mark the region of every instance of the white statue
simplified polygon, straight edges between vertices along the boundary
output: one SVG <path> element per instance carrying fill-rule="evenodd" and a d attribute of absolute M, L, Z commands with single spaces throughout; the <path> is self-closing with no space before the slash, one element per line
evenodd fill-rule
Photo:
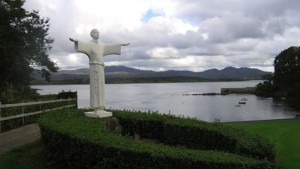
<path fill-rule="evenodd" d="M 94 112 L 86 112 L 85 115 L 91 117 L 109 117 L 113 114 L 104 110 L 105 106 L 105 91 L 104 87 L 105 83 L 104 68 L 105 66 L 103 62 L 103 57 L 107 55 L 114 54 L 120 55 L 121 51 L 121 46 L 126 46 L 130 43 L 122 44 L 105 44 L 98 41 L 99 37 L 99 32 L 97 29 L 93 29 L 90 34 L 92 38 L 92 40 L 88 42 L 83 42 L 72 38 L 68 38 L 75 43 L 75 48 L 77 52 L 81 52 L 89 56 L 90 72 L 90 108 L 94 109 Z"/>

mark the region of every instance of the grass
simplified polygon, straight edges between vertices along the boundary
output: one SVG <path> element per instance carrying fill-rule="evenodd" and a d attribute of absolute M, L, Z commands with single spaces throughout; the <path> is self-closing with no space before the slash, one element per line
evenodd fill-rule
<path fill-rule="evenodd" d="M 276 163 L 279 169 L 293 169 L 300 168 L 300 142 L 299 144 L 300 136 L 300 120 L 277 120 L 275 121 L 253 122 L 230 123 L 225 125 L 230 125 L 235 127 L 244 129 L 250 132 L 255 133 L 268 138 L 275 144 L 276 152 L 277 152 Z M 0 156 L 0 168 L 3 169 L 53 169 L 57 168 L 52 165 L 43 157 L 42 150 L 42 146 L 39 140 L 38 141 L 21 147 L 10 152 Z"/>
<path fill-rule="evenodd" d="M 5 154 L 0 156 L 0 169 L 54 169 L 57 167 L 55 167 L 48 162 L 47 161 L 43 156 L 42 150 L 42 146 L 40 140 L 38 140 L 34 142 L 11 151 Z"/>
<path fill-rule="evenodd" d="M 229 125 L 247 130 L 247 131 L 258 134 L 271 140 L 275 145 L 276 153 L 276 162 L 278 169 L 293 169 L 300 168 L 300 160 L 299 162 L 300 156 L 300 120 L 294 119 L 296 120 L 277 120 L 273 121 L 253 122 L 230 123 Z"/>

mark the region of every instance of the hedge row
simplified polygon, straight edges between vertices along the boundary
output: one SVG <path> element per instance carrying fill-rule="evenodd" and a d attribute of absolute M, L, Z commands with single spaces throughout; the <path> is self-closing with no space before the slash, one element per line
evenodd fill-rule
<path fill-rule="evenodd" d="M 84 110 L 65 109 L 63 110 L 50 112 L 44 115 L 39 119 L 39 123 L 41 130 L 41 138 L 45 148 L 45 155 L 54 162 L 60 165 L 61 168 L 76 168 L 81 169 L 85 168 L 126 169 L 150 169 L 185 168 L 196 169 L 200 168 L 213 169 L 221 169 L 226 168 L 237 169 L 241 168 L 246 169 L 271 169 L 275 168 L 274 164 L 266 160 L 257 160 L 229 153 L 214 151 L 188 149 L 181 147 L 176 147 L 160 144 L 147 143 L 114 133 L 108 131 L 105 120 L 99 119 L 88 118 L 83 115 Z M 121 112 L 119 110 L 116 114 L 120 116 Z M 144 117 L 148 120 L 154 117 Z M 160 116 L 157 118 L 166 118 Z"/>
<path fill-rule="evenodd" d="M 275 153 L 274 146 L 269 140 L 229 126 L 225 126 L 220 123 L 210 123 L 189 118 L 181 118 L 170 115 L 162 115 L 155 113 L 129 112 L 117 110 L 113 110 L 115 116 L 119 119 L 122 126 L 122 135 L 128 135 L 133 136 L 135 133 L 140 135 L 141 137 L 157 139 L 165 144 L 172 145 L 181 145 L 191 149 L 214 150 L 228 152 L 242 155 L 261 160 L 265 159 L 274 162 L 275 160 Z"/>

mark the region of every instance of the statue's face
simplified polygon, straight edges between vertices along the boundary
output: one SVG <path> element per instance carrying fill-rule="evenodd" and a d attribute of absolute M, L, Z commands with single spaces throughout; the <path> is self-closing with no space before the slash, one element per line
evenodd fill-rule
<path fill-rule="evenodd" d="M 92 38 L 97 40 L 98 38 L 99 40 L 99 31 L 95 29 L 93 31 L 92 29 L 91 36 Z"/>

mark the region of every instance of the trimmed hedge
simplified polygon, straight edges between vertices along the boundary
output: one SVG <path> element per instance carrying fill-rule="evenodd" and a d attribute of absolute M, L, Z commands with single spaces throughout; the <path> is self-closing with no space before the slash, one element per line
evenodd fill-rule
<path fill-rule="evenodd" d="M 49 159 L 58 164 L 63 168 L 96 168 L 103 168 L 108 169 L 112 168 L 133 169 L 138 169 L 142 168 L 149 169 L 184 168 L 196 169 L 200 168 L 211 169 L 221 169 L 226 168 L 237 169 L 241 168 L 246 169 L 271 169 L 275 168 L 274 164 L 266 160 L 258 160 L 230 153 L 217 151 L 188 149 L 187 148 L 170 146 L 162 144 L 147 143 L 139 140 L 135 140 L 127 136 L 123 136 L 109 132 L 106 126 L 106 121 L 103 119 L 98 119 L 88 118 L 83 115 L 84 110 L 64 109 L 65 110 L 53 111 L 44 115 L 39 119 L 39 123 L 41 130 L 41 139 L 45 148 L 45 154 Z M 178 119 L 170 116 L 163 116 L 155 114 L 152 116 L 145 116 L 143 119 L 148 122 L 145 126 L 138 128 L 139 131 L 147 131 L 153 121 L 158 122 L 164 119 Z M 114 115 L 124 118 L 129 116 L 129 112 L 114 111 Z M 145 135 L 161 138 L 161 135 L 154 132 L 149 132 Z M 128 121 L 128 123 L 134 123 L 133 119 Z M 135 128 L 136 125 L 132 124 L 131 127 Z M 141 117 L 146 115 L 142 113 Z"/>
<path fill-rule="evenodd" d="M 242 155 L 261 160 L 265 159 L 274 162 L 275 160 L 275 153 L 274 146 L 269 140 L 256 135 L 251 134 L 239 129 L 224 125 L 220 123 L 210 123 L 189 118 L 181 118 L 170 115 L 162 115 L 155 113 L 129 112 L 117 110 L 112 110 L 115 116 L 120 120 L 121 126 L 123 126 L 122 135 L 128 135 L 133 136 L 134 133 L 138 133 L 141 137 L 157 139 L 165 144 L 172 145 L 181 145 L 191 149 L 214 150 L 228 152 Z"/>

